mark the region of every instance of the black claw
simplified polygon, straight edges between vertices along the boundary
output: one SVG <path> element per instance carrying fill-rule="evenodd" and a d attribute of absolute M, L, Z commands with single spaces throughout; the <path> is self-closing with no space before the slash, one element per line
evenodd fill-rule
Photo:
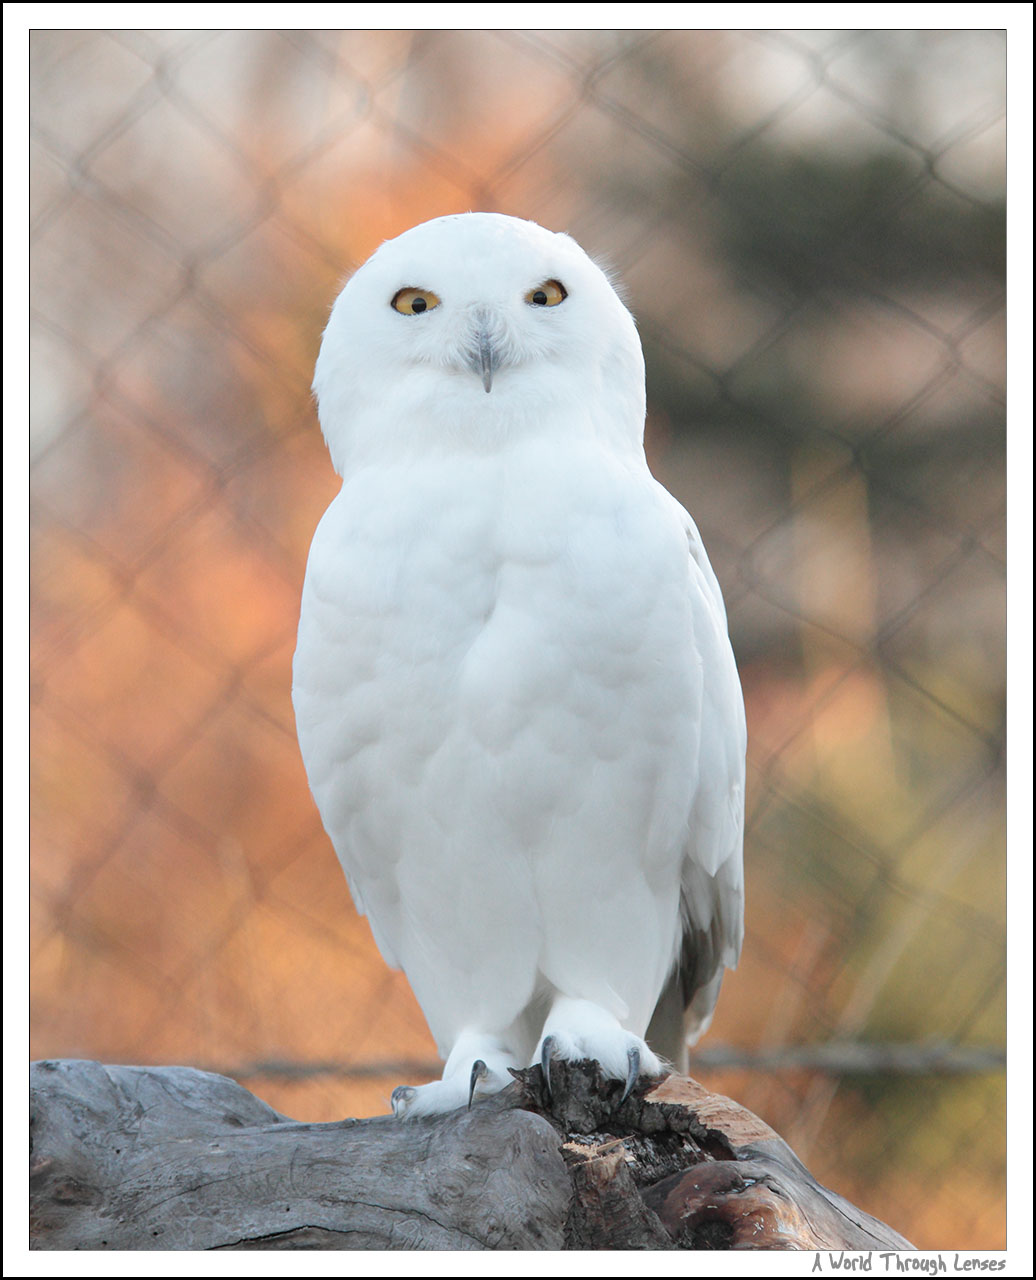
<path fill-rule="evenodd" d="M 550 1065 L 556 1045 L 556 1039 L 552 1034 L 544 1039 L 541 1049 L 541 1058 L 540 1063 L 544 1079 L 547 1097 L 551 1097 Z"/>
<path fill-rule="evenodd" d="M 640 1051 L 635 1045 L 628 1049 L 628 1067 L 625 1088 L 620 1101 L 620 1105 L 626 1101 L 638 1079 L 640 1068 Z"/>
<path fill-rule="evenodd" d="M 398 1117 L 400 1113 L 400 1106 L 411 1099 L 416 1093 L 416 1088 L 412 1086 L 402 1085 L 394 1088 L 391 1094 L 391 1103 L 394 1115 Z"/>
<path fill-rule="evenodd" d="M 470 1110 L 473 1102 L 476 1087 L 479 1081 L 488 1074 L 488 1069 L 485 1062 L 480 1059 L 474 1062 L 472 1066 L 470 1079 L 468 1109 Z"/>

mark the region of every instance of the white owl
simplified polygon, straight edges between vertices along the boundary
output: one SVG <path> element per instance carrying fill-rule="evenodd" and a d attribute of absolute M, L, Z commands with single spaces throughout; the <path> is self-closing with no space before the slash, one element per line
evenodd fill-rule
<path fill-rule="evenodd" d="M 691 517 L 650 475 L 644 456 L 644 363 L 635 325 L 604 274 L 570 237 L 509 216 L 473 213 L 436 218 L 384 244 L 351 278 L 332 309 L 313 380 L 323 431 L 343 485 L 315 531 L 303 591 L 293 689 L 299 740 L 312 791 L 353 893 L 387 962 L 405 971 L 446 1063 L 441 1080 L 392 1093 L 397 1116 L 448 1111 L 510 1084 L 508 1069 L 555 1058 L 592 1058 L 630 1090 L 639 1073 L 658 1075 L 709 1022 L 724 969 L 737 963 L 743 932 L 744 710 L 719 587 Z"/>

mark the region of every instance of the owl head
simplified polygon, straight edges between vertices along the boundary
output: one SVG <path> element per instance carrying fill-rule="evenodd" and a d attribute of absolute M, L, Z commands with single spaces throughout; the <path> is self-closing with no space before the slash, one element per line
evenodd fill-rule
<path fill-rule="evenodd" d="M 494 213 L 467 213 L 434 218 L 383 244 L 349 280 L 334 305 L 323 338 L 313 385 L 323 431 L 338 473 L 374 460 L 414 460 L 457 452 L 492 452 L 535 437 L 597 440 L 610 449 L 642 451 L 644 412 L 644 364 L 635 323 L 604 272 L 568 234 L 549 231 L 533 222 Z"/>

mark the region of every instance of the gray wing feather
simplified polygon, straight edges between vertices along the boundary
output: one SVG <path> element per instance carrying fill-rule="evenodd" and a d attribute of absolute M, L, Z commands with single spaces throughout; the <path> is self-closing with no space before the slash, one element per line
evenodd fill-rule
<path fill-rule="evenodd" d="M 686 1066 L 686 1042 L 696 1040 L 709 1026 L 725 969 L 736 966 L 743 942 L 743 846 L 746 730 L 742 692 L 727 632 L 726 615 L 719 586 L 692 518 L 681 508 L 692 565 L 691 589 L 695 594 L 695 644 L 699 647 L 704 675 L 698 791 L 689 817 L 681 880 L 682 940 L 673 971 L 659 999 L 647 1036 L 649 1043 L 681 1069 Z"/>

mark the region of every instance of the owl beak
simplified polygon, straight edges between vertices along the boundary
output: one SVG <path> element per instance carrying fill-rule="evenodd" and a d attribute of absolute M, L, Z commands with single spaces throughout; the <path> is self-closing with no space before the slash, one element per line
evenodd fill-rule
<path fill-rule="evenodd" d="M 485 390 L 488 394 L 492 390 L 493 375 L 500 363 L 490 335 L 488 319 L 480 317 L 475 337 L 476 344 L 471 363 L 473 370 L 480 375 Z"/>

